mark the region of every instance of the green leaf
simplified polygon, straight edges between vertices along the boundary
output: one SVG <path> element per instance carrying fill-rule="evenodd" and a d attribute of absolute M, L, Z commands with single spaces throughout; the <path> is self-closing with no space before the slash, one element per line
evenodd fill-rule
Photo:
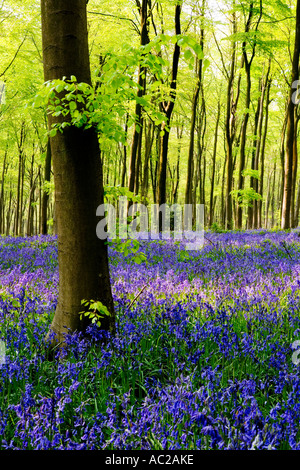
<path fill-rule="evenodd" d="M 77 109 L 77 105 L 75 101 L 71 101 L 70 100 L 69 107 L 71 111 L 75 111 Z"/>
<path fill-rule="evenodd" d="M 52 128 L 49 132 L 49 136 L 50 138 L 55 137 L 57 133 L 57 129 L 56 128 Z"/>
<path fill-rule="evenodd" d="M 192 58 L 193 60 L 193 55 L 190 49 L 188 49 L 184 51 L 184 57 L 187 62 L 191 60 Z"/>
<path fill-rule="evenodd" d="M 56 86 L 55 89 L 57 92 L 57 93 L 61 93 L 64 89 L 64 86 L 61 84 L 60 84 Z"/>
<path fill-rule="evenodd" d="M 210 65 L 210 61 L 209 59 L 205 59 L 203 62 L 203 72 L 205 72 Z"/>

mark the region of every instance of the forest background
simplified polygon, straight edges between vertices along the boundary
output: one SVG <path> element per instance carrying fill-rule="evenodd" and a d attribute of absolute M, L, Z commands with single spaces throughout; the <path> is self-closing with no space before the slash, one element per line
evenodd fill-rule
<path fill-rule="evenodd" d="M 112 188 L 126 188 L 139 197 L 142 203 L 205 204 L 205 225 L 216 230 L 223 229 L 290 228 L 298 226 L 300 199 L 297 146 L 299 114 L 298 106 L 291 106 L 294 78 L 299 79 L 299 23 L 296 17 L 296 2 L 249 0 L 245 1 L 229 0 L 218 2 L 203 0 L 185 0 L 182 4 L 169 0 L 104 1 L 90 0 L 88 4 L 88 20 L 91 66 L 95 91 L 99 108 L 93 110 L 92 117 L 97 120 L 106 191 L 112 195 Z M 2 0 L 0 6 L 0 78 L 5 95 L 1 94 L 0 117 L 0 234 L 27 235 L 55 233 L 54 189 L 44 88 L 41 34 L 40 2 L 35 0 Z M 78 119 L 83 118 L 76 105 L 71 111 Z M 291 108 L 294 122 L 291 128 Z"/>

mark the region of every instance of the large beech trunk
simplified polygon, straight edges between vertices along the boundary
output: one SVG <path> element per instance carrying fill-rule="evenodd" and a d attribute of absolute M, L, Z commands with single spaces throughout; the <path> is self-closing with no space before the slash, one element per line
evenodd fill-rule
<path fill-rule="evenodd" d="M 59 284 L 58 302 L 51 329 L 56 335 L 55 342 L 63 342 L 66 331 L 85 330 L 86 322 L 80 322 L 79 314 L 82 299 L 102 301 L 112 315 L 103 319 L 102 328 L 113 332 L 115 327 L 114 310 L 110 284 L 107 250 L 105 243 L 96 237 L 96 226 L 99 221 L 96 216 L 96 209 L 103 201 L 103 187 L 102 170 L 97 133 L 93 128 L 86 130 L 71 126 L 51 139 L 51 144 L 55 189 L 55 204 L 58 240 Z M 44 57 L 44 77 L 46 81 L 74 75 L 79 82 L 91 83 L 89 59 L 86 8 L 86 0 L 41 0 L 43 53 Z M 49 116 L 49 126 L 58 119 Z"/>
<path fill-rule="evenodd" d="M 295 155 L 295 128 L 296 124 L 295 119 L 295 104 L 292 99 L 294 91 L 291 86 L 289 98 L 287 113 L 286 143 L 285 146 L 284 173 L 283 199 L 282 204 L 281 229 L 290 229 L 292 224 L 291 215 L 293 189 L 293 166 Z M 292 66 L 292 77 L 291 84 L 299 79 L 299 67 L 300 45 L 300 0 L 297 0 L 296 21 L 295 41 Z"/>

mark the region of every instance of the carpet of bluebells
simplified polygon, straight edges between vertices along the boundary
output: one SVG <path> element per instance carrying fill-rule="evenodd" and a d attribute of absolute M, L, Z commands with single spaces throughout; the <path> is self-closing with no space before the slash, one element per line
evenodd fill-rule
<path fill-rule="evenodd" d="M 90 328 L 89 339 L 78 334 L 67 335 L 67 351 L 58 352 L 55 360 L 48 358 L 44 340 L 56 307 L 58 284 L 57 247 L 55 237 L 0 238 L 0 339 L 6 347 L 5 359 L 0 367 L 0 449 L 104 449 L 123 450 L 300 449 L 300 366 L 295 359 L 295 342 L 300 339 L 300 238 L 296 232 L 255 232 L 207 233 L 204 247 L 198 251 L 185 251 L 184 241 L 142 241 L 140 249 L 148 258 L 143 264 L 135 264 L 130 255 L 126 257 L 109 247 L 112 285 L 117 317 L 117 333 L 113 338 L 94 325 Z"/>

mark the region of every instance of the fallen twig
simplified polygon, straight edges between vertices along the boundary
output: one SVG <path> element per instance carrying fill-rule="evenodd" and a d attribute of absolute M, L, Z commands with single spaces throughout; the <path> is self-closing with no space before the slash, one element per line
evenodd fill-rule
<path fill-rule="evenodd" d="M 138 298 L 140 296 L 147 286 L 148 285 L 144 285 L 142 289 L 141 290 L 131 302 L 129 305 L 129 307 L 130 309 L 133 304 Z"/>
<path fill-rule="evenodd" d="M 216 244 L 210 240 L 210 239 L 205 236 L 203 237 L 213 245 L 216 246 Z"/>

